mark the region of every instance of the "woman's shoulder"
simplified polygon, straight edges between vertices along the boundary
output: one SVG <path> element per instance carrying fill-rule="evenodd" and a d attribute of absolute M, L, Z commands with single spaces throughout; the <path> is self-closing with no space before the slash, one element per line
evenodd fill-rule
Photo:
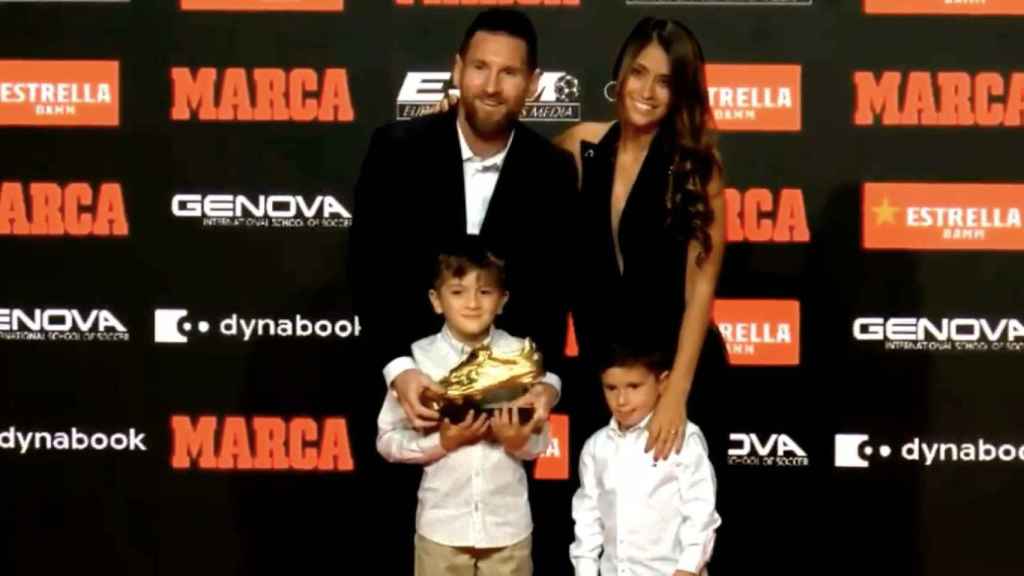
<path fill-rule="evenodd" d="M 578 150 L 580 142 L 585 141 L 596 143 L 601 139 L 613 124 L 613 122 L 581 122 L 571 127 L 561 134 L 555 137 L 554 142 L 561 147 L 573 151 Z"/>

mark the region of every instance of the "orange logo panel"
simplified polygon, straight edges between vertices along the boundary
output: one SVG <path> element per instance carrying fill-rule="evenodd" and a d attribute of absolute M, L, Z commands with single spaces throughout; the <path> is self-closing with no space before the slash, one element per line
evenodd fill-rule
<path fill-rule="evenodd" d="M 344 7 L 344 0 L 181 0 L 181 9 L 187 11 L 307 11 L 340 12 Z"/>
<path fill-rule="evenodd" d="M 801 66 L 788 64 L 707 64 L 705 69 L 710 101 L 718 128 L 724 131 L 801 131 Z"/>
<path fill-rule="evenodd" d="M 534 478 L 540 480 L 567 480 L 569 476 L 569 416 L 561 414 L 550 414 L 549 419 L 550 441 L 547 452 L 536 459 L 534 471 Z"/>
<path fill-rule="evenodd" d="M 1021 213 L 1024 208 L 1024 184 L 936 183 L 864 183 L 862 198 L 863 248 L 868 249 L 942 250 L 1024 250 L 1024 232 L 1021 221 Z"/>
<path fill-rule="evenodd" d="M 119 62 L 112 61 L 4 60 L 0 60 L 0 126 L 119 126 Z"/>
<path fill-rule="evenodd" d="M 798 300 L 755 300 L 719 299 L 714 302 L 712 316 L 726 343 L 730 365 L 800 365 L 800 305 Z"/>
<path fill-rule="evenodd" d="M 864 0 L 864 8 L 866 13 L 871 14 L 953 14 L 976 15 L 1024 15 L 1024 3 L 1020 0 L 974 0 L 955 2 L 947 0 Z"/>

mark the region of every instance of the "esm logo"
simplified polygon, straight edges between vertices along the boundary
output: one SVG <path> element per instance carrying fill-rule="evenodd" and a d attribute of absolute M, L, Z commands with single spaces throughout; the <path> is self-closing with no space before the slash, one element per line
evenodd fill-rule
<path fill-rule="evenodd" d="M 581 117 L 580 92 L 580 83 L 577 78 L 562 71 L 544 71 L 539 81 L 537 94 L 527 102 L 521 116 L 524 121 L 579 121 Z M 446 92 L 446 85 L 451 79 L 451 72 L 408 72 L 397 97 L 396 118 L 402 120 L 414 118 L 434 113 Z"/>

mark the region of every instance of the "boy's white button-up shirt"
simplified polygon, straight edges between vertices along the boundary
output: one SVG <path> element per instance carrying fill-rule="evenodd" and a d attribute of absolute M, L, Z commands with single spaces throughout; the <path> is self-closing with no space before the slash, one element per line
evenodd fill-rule
<path fill-rule="evenodd" d="M 672 453 L 668 459 L 655 464 L 652 453 L 645 453 L 644 449 L 648 436 L 645 427 L 650 418 L 649 414 L 641 423 L 625 431 L 621 431 L 615 420 L 591 436 L 585 444 L 580 459 L 580 486 L 572 500 L 572 512 L 575 523 L 575 539 L 569 550 L 576 576 L 669 576 L 679 569 L 700 575 L 712 552 L 716 530 L 722 521 L 715 509 L 715 476 L 707 454 L 707 444 L 698 426 L 691 422 L 687 423 L 682 453 Z"/>
<path fill-rule="evenodd" d="M 393 394 L 387 394 L 378 419 L 377 449 L 384 458 L 392 462 L 425 464 L 419 489 L 416 525 L 417 532 L 430 540 L 447 546 L 485 548 L 505 547 L 526 538 L 532 532 L 532 520 L 528 498 L 527 477 L 521 460 L 532 460 L 547 449 L 549 440 L 548 425 L 538 434 L 533 434 L 520 453 L 510 454 L 499 444 L 484 440 L 448 453 L 441 446 L 439 432 L 424 434 L 413 428 Z M 417 366 L 436 381 L 444 376 L 468 355 L 471 349 L 454 338 L 446 327 L 439 333 L 412 344 L 412 354 Z M 523 341 L 493 327 L 487 342 L 495 351 L 510 353 L 521 349 Z"/>

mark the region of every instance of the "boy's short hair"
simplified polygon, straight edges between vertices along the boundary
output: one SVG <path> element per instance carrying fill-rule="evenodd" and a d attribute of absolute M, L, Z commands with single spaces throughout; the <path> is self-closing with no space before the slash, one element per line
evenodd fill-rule
<path fill-rule="evenodd" d="M 505 262 L 488 251 L 478 236 L 466 236 L 450 243 L 439 251 L 434 268 L 432 286 L 435 290 L 439 290 L 446 275 L 455 278 L 461 278 L 470 272 L 476 270 L 488 273 L 497 286 L 502 291 L 506 290 Z"/>
<path fill-rule="evenodd" d="M 459 55 L 465 58 L 470 43 L 474 35 L 478 32 L 502 33 L 520 39 L 527 45 L 527 66 L 531 72 L 537 68 L 538 58 L 538 39 L 536 31 L 532 22 L 526 14 L 517 10 L 505 8 L 492 8 L 478 14 L 467 29 L 459 50 Z"/>
<path fill-rule="evenodd" d="M 642 367 L 657 375 L 671 368 L 670 355 L 660 348 L 649 343 L 642 342 L 620 343 L 609 344 L 598 356 L 597 366 L 599 375 L 612 368 L 623 368 Z"/>

